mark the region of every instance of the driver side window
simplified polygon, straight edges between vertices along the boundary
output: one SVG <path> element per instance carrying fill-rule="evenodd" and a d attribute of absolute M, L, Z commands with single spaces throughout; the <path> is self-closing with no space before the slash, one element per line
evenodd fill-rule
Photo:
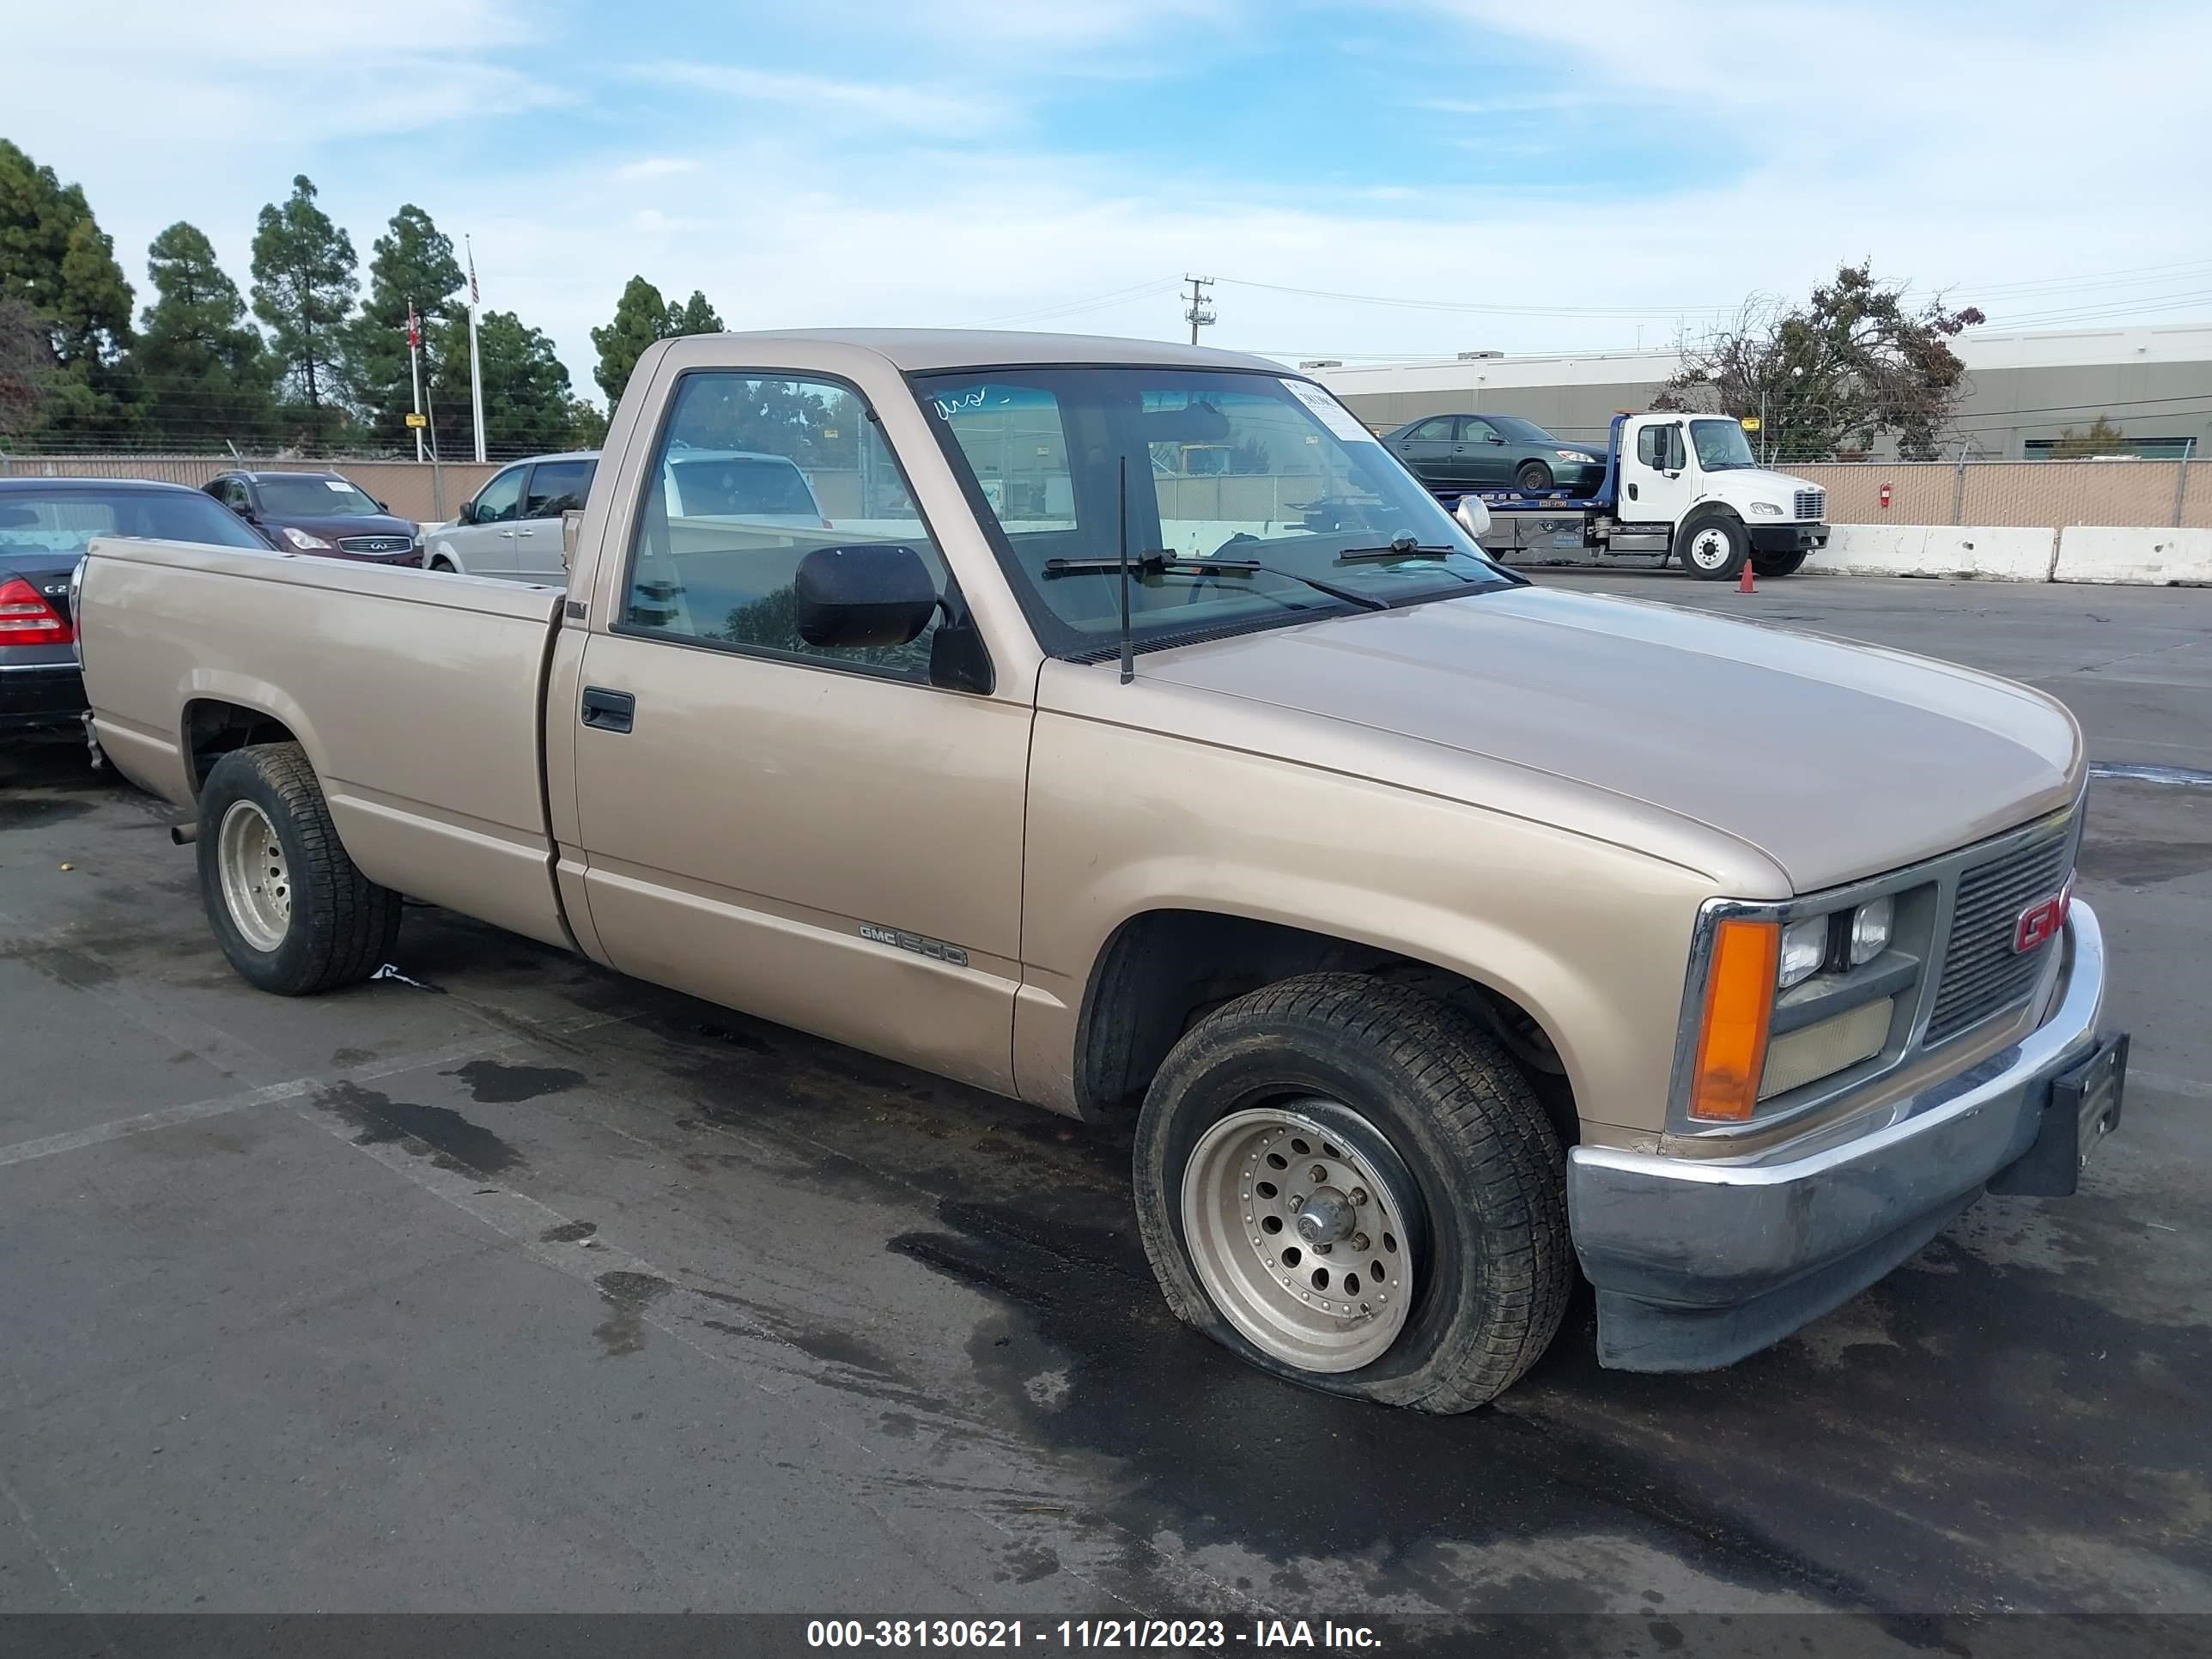
<path fill-rule="evenodd" d="M 499 474 L 479 493 L 475 501 L 472 522 L 480 525 L 510 521 L 518 516 L 526 468 L 518 465 Z"/>

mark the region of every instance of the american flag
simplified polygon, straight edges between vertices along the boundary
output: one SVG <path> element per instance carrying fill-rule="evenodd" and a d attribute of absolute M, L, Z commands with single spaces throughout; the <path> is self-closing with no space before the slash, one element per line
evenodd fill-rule
<path fill-rule="evenodd" d="M 470 290 L 472 307 L 480 303 L 480 294 L 476 270 L 473 263 L 472 243 L 465 239 L 465 246 L 467 249 Z"/>
<path fill-rule="evenodd" d="M 421 342 L 421 331 L 419 316 L 410 300 L 407 319 L 407 328 L 408 343 L 411 349 L 419 348 Z"/>

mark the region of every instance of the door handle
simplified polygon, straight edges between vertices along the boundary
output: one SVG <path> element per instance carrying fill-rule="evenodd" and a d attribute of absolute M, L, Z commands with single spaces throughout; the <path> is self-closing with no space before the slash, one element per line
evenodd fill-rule
<path fill-rule="evenodd" d="M 516 537 L 531 537 L 535 533 L 533 529 L 526 526 L 514 532 Z"/>
<path fill-rule="evenodd" d="M 1638 486 L 1634 483 L 1630 483 L 1627 486 L 1627 495 L 1631 500 L 1638 499 Z"/>
<path fill-rule="evenodd" d="M 586 686 L 581 694 L 581 722 L 587 728 L 626 734 L 632 730 L 635 702 L 633 694 L 604 688 Z"/>
<path fill-rule="evenodd" d="M 511 530 L 505 530 L 499 532 L 501 538 L 506 539 L 514 539 L 516 532 Z"/>

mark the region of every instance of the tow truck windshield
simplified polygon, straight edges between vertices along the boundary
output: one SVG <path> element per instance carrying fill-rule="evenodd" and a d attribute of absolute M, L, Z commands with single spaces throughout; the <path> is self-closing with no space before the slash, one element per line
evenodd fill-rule
<path fill-rule="evenodd" d="M 1451 599 L 1512 584 L 1354 416 L 1313 383 L 1255 372 L 1133 366 L 1111 368 L 1012 367 L 917 376 L 914 383 L 1045 647 L 1060 655 L 1092 655 L 1118 641 L 1121 625 L 1120 553 L 1131 554 L 1129 629 L 1137 647 L 1343 613 Z"/>
<path fill-rule="evenodd" d="M 1701 470 L 1711 471 L 1755 468 L 1758 465 L 1741 428 L 1735 421 L 1707 419 L 1690 422 L 1692 435 Z"/>

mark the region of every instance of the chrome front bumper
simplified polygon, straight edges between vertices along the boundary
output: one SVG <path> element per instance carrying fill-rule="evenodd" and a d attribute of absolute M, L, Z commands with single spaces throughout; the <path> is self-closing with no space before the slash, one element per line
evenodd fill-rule
<path fill-rule="evenodd" d="M 1681 1158 L 1582 1146 L 1570 1152 L 1568 1193 L 1572 1237 L 1585 1273 L 1598 1290 L 1600 1363 L 1620 1369 L 1665 1371 L 1714 1369 L 1761 1349 L 1843 1303 L 1914 1253 L 2039 1142 L 2054 1080 L 2097 1052 L 2105 991 L 2104 949 L 2095 915 L 2077 900 L 2067 927 L 2063 988 L 2048 1019 L 2021 1040 L 1957 1075 L 1894 1104 L 1850 1139 L 1793 1155 L 1790 1146 L 1737 1158 Z"/>

